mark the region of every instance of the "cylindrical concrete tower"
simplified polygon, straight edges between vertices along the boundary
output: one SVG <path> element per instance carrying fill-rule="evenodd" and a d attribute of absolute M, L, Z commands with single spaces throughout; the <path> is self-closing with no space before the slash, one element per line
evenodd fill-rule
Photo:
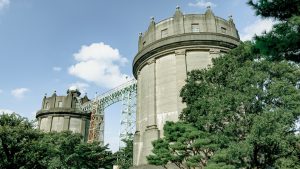
<path fill-rule="evenodd" d="M 142 166 L 147 164 L 146 156 L 150 154 L 152 149 L 152 141 L 157 139 L 163 137 L 163 127 L 166 121 L 177 121 L 180 113 L 184 106 L 179 95 L 182 87 L 184 86 L 188 71 L 205 68 L 211 63 L 211 59 L 229 51 L 231 49 L 236 47 L 240 42 L 238 33 L 231 17 L 227 20 L 221 18 L 214 15 L 210 8 L 203 14 L 191 14 L 183 15 L 178 6 L 173 17 L 161 21 L 156 23 L 152 17 L 148 30 L 144 33 L 140 33 L 138 48 L 138 52 L 133 61 L 133 73 L 138 82 L 137 87 L 137 106 L 136 131 L 134 141 L 134 165 L 143 168 Z"/>
<path fill-rule="evenodd" d="M 80 104 L 90 101 L 89 100 L 86 95 L 82 98 L 80 98 L 80 92 L 76 89 L 69 89 L 67 92 L 67 96 L 57 96 L 55 91 L 51 97 L 44 97 L 42 104 L 42 109 L 37 112 L 36 117 L 38 121 L 38 125 L 39 129 L 46 132 L 55 131 L 59 132 L 62 131 L 69 130 L 76 133 L 81 133 L 85 141 L 87 140 L 88 130 L 90 117 L 90 113 L 84 113 L 80 108 Z"/>

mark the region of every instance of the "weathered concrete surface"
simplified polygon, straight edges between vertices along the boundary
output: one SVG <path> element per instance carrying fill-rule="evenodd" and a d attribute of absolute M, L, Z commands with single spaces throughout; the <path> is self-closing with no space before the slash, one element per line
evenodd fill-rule
<path fill-rule="evenodd" d="M 154 166 L 147 165 L 146 156 L 151 155 L 152 146 L 151 142 L 159 138 L 163 137 L 163 127 L 166 121 L 177 121 L 180 113 L 185 106 L 181 101 L 180 94 L 180 89 L 184 86 L 188 71 L 205 68 L 211 64 L 211 60 L 223 53 L 227 53 L 231 49 L 235 47 L 239 44 L 239 36 L 232 19 L 227 20 L 214 16 L 213 12 L 209 9 L 203 14 L 193 14 L 183 15 L 178 7 L 174 15 L 175 16 L 157 23 L 152 19 L 147 31 L 139 36 L 139 50 L 133 61 L 133 73 L 138 82 L 137 103 L 136 131 L 134 141 L 134 168 L 144 169 L 159 168 Z M 174 167 L 171 163 L 169 167 L 173 169 Z"/>
<path fill-rule="evenodd" d="M 36 117 L 38 121 L 38 128 L 46 132 L 55 131 L 59 132 L 69 130 L 76 133 L 81 133 L 86 141 L 87 139 L 88 131 L 90 115 L 89 113 L 84 113 L 79 109 L 78 104 L 79 101 L 83 103 L 90 100 L 85 96 L 79 100 L 77 98 L 81 95 L 77 90 L 73 91 L 68 91 L 66 96 L 57 96 L 55 92 L 50 98 L 45 96 L 43 100 L 41 110 L 37 111 Z"/>

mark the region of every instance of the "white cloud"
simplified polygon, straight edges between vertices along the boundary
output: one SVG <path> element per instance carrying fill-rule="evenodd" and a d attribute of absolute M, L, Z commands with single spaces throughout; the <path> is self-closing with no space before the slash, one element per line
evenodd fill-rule
<path fill-rule="evenodd" d="M 213 3 L 209 1 L 205 0 L 196 0 L 196 2 L 194 3 L 190 2 L 189 4 L 188 2 L 188 6 L 194 7 L 205 8 L 209 6 L 212 7 L 216 7 L 216 4 Z"/>
<path fill-rule="evenodd" d="M 0 89 L 0 94 L 3 93 L 3 90 Z"/>
<path fill-rule="evenodd" d="M 7 114 L 11 114 L 15 111 L 13 111 L 9 109 L 1 109 L 0 107 L 0 114 L 4 113 Z"/>
<path fill-rule="evenodd" d="M 13 90 L 12 89 L 11 93 L 13 96 L 19 99 L 20 99 L 24 97 L 26 93 L 30 91 L 28 88 L 17 88 Z"/>
<path fill-rule="evenodd" d="M 55 67 L 51 68 L 54 69 L 52 70 L 58 72 L 62 70 L 62 68 L 60 67 Z"/>
<path fill-rule="evenodd" d="M 74 56 L 75 59 L 78 63 L 69 67 L 69 74 L 76 76 L 89 82 L 93 82 L 100 86 L 108 88 L 112 88 L 117 86 L 125 82 L 127 75 L 120 72 L 120 67 L 129 61 L 126 58 L 121 56 L 118 50 L 111 47 L 111 46 L 107 45 L 102 42 L 99 43 L 94 43 L 88 46 L 82 46 L 78 53 L 75 53 Z"/>
<path fill-rule="evenodd" d="M 241 35 L 241 39 L 242 41 L 251 40 L 254 36 L 255 35 L 261 35 L 264 31 L 269 32 L 272 28 L 272 27 L 275 23 L 276 22 L 270 19 L 260 19 L 247 26 L 242 30 Z"/>
<path fill-rule="evenodd" d="M 69 89 L 75 89 L 73 88 L 77 89 L 82 93 L 86 93 L 87 91 L 88 86 L 89 88 L 89 84 L 80 82 L 75 82 L 77 83 L 73 83 L 69 85 Z"/>
<path fill-rule="evenodd" d="M 10 0 L 0 0 L 0 10 L 8 6 L 9 6 L 10 2 Z"/>

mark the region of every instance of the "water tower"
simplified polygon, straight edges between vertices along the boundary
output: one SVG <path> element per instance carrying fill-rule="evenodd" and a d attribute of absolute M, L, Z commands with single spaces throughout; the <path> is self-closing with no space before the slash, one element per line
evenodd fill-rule
<path fill-rule="evenodd" d="M 156 23 L 153 17 L 146 32 L 140 33 L 138 45 L 138 52 L 135 57 L 133 63 L 133 73 L 137 81 L 137 104 L 136 131 L 134 141 L 134 166 L 137 168 L 151 168 L 151 166 L 147 166 L 146 156 L 150 154 L 152 149 L 152 141 L 157 139 L 163 137 L 163 127 L 166 121 L 177 121 L 180 113 L 184 106 L 179 95 L 187 77 L 187 72 L 192 70 L 205 68 L 210 64 L 212 59 L 226 53 L 231 49 L 235 48 L 240 42 L 238 32 L 231 17 L 227 20 L 216 16 L 209 7 L 204 14 L 188 14 L 184 15 L 177 6 L 175 14 L 171 17 Z"/>
<path fill-rule="evenodd" d="M 52 96 L 43 98 L 41 110 L 37 111 L 36 117 L 38 121 L 38 126 L 40 130 L 47 132 L 54 131 L 59 132 L 68 130 L 73 132 L 82 134 L 85 141 L 87 140 L 89 123 L 90 121 L 90 113 L 86 113 L 82 111 L 80 105 L 89 101 L 86 95 L 84 97 L 80 97 L 80 92 L 75 88 L 70 88 L 67 92 L 67 96 L 57 96 L 55 91 Z"/>

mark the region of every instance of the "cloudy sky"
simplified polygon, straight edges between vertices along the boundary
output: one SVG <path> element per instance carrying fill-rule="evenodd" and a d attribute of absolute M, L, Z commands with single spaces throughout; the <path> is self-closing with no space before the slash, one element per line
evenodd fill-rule
<path fill-rule="evenodd" d="M 52 94 L 55 89 L 59 95 L 64 95 L 69 87 L 76 86 L 93 98 L 96 92 L 101 93 L 121 84 L 126 81 L 126 76 L 132 76 L 132 61 L 137 51 L 138 33 L 146 30 L 152 16 L 158 21 L 172 16 L 178 4 L 184 13 L 204 13 L 207 6 L 211 6 L 215 15 L 225 18 L 232 15 L 242 40 L 249 40 L 255 35 L 271 28 L 273 21 L 265 20 L 255 16 L 253 10 L 246 4 L 246 0 L 226 0 L 226 2 L 219 0 L 132 0 L 123 1 L 117 0 L 11 0 L 0 0 L 0 111 L 10 112 L 14 111 L 31 119 L 35 118 L 35 113 L 41 106 L 41 102 L 45 93 Z M 111 144 L 112 149 L 117 150 L 120 116 L 120 103 L 106 110 L 106 132 L 105 136 L 106 142 Z"/>

